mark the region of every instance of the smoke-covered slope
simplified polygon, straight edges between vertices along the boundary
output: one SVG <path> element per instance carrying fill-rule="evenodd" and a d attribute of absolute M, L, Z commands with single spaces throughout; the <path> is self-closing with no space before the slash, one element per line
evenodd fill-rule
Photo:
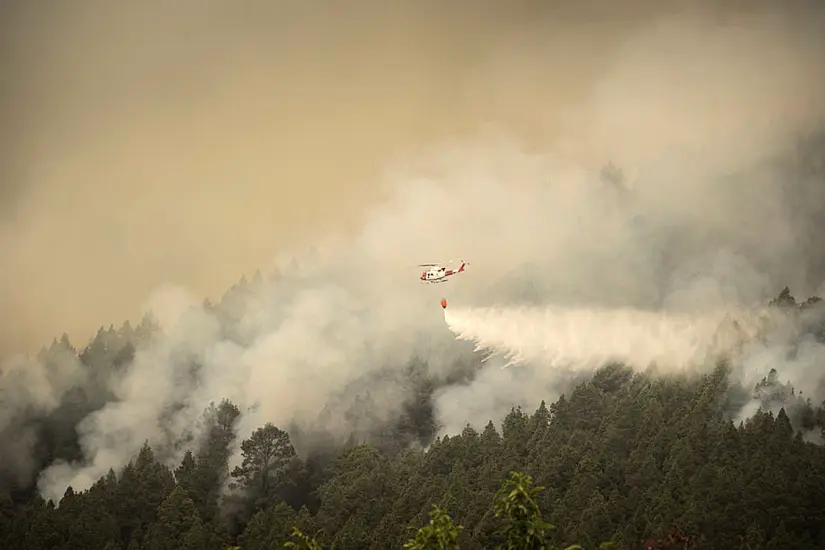
<path fill-rule="evenodd" d="M 814 130 L 825 113 L 820 35 L 811 30 L 810 19 L 789 27 L 788 18 L 765 14 L 739 18 L 736 32 L 710 18 L 672 16 L 633 30 L 597 82 L 564 117 L 563 130 L 540 151 L 495 132 L 476 140 L 440 144 L 389 166 L 385 178 L 386 200 L 370 208 L 353 234 L 334 233 L 279 256 L 274 274 L 236 286 L 214 306 L 175 284 L 158 289 L 146 302 L 161 332 L 152 325 L 103 332 L 84 351 L 59 342 L 43 357 L 15 360 L 3 365 L 0 435 L 15 444 L 0 448 L 9 479 L 37 485 L 44 496 L 57 499 L 69 485 L 81 491 L 110 470 L 122 469 L 147 440 L 163 460 L 175 464 L 203 435 L 197 421 L 208 404 L 227 397 L 240 408 L 239 441 L 266 422 L 308 433 L 321 431 L 339 440 L 385 432 L 417 409 L 443 433 L 457 433 L 468 423 L 479 428 L 516 405 L 531 407 L 567 389 L 573 379 L 605 360 L 623 360 L 641 369 L 654 359 L 663 371 L 681 368 L 719 346 L 716 327 L 727 312 L 754 338 L 738 338 L 743 382 L 762 379 L 773 367 L 818 398 L 820 346 L 789 321 L 763 330 L 752 313 L 787 285 L 804 297 L 820 292 L 823 279 L 823 138 Z M 484 363 L 445 326 L 436 301 L 447 291 L 450 326 L 483 347 L 529 360 L 530 368 L 501 370 L 494 362 Z M 419 285 L 416 264 L 459 258 L 473 260 L 472 268 L 445 285 Z M 526 325 L 512 309 L 514 303 L 553 308 L 551 314 L 535 309 Z M 566 371 L 546 369 L 546 359 L 563 357 Z M 408 438 L 425 445 L 427 432 Z M 620 168 L 602 169 L 611 160 Z"/>

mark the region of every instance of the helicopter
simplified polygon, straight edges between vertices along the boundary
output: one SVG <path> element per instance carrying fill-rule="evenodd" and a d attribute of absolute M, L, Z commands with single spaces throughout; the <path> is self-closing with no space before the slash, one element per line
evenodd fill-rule
<path fill-rule="evenodd" d="M 444 264 L 419 264 L 419 267 L 426 267 L 430 268 L 421 273 L 420 280 L 425 283 L 438 283 L 447 282 L 449 277 L 465 271 L 470 264 L 469 262 L 462 261 L 460 267 L 457 269 L 448 269 Z"/>

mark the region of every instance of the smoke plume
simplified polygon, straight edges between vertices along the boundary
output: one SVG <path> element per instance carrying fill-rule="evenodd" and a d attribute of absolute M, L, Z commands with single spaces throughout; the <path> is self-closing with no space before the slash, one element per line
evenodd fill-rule
<path fill-rule="evenodd" d="M 221 36 L 189 47 L 162 33 L 150 44 L 131 17 L 106 6 L 98 17 L 131 44 L 124 59 L 105 58 L 113 80 L 101 88 L 73 65 L 53 62 L 78 79 L 61 108 L 55 98 L 30 123 L 50 119 L 56 136 L 27 151 L 37 185 L 15 194 L 15 213 L 0 234 L 4 259 L 2 306 L 21 321 L 5 332 L 5 341 L 25 341 L 31 329 L 87 331 L 107 319 L 151 308 L 164 333 L 136 350 L 132 363 L 102 383 L 100 407 L 76 424 L 84 460 L 53 464 L 38 477 L 43 496 L 59 499 L 69 484 L 81 491 L 110 468 L 121 469 L 147 439 L 171 465 L 200 438 L 197 419 L 208 404 L 227 397 L 241 408 L 240 439 L 265 422 L 325 431 L 342 438 L 369 434 L 396 419 L 415 391 L 406 366 L 417 360 L 439 387 L 433 401 L 443 434 L 499 419 L 513 404 L 533 407 L 603 360 L 625 360 L 636 366 L 685 371 L 720 350 L 741 349 L 741 381 L 761 378 L 772 367 L 815 388 L 822 378 L 815 341 L 800 346 L 796 324 L 762 320 L 757 310 L 786 285 L 805 298 L 822 288 L 825 260 L 821 243 L 825 206 L 821 125 L 825 111 L 825 38 L 821 8 L 804 6 L 731 8 L 586 2 L 578 9 L 476 2 L 470 11 L 424 4 L 397 12 L 374 6 L 342 10 L 259 6 L 254 23 L 212 5 L 166 14 L 195 37 Z M 70 387 L 87 383 L 71 360 L 55 380 L 36 374 L 2 377 L 4 435 L 23 434 L 22 415 L 51 408 Z M 275 248 L 280 251 L 266 276 L 230 291 L 218 314 L 200 302 Z M 418 263 L 471 260 L 471 268 L 443 285 L 420 285 Z M 529 363 L 523 368 L 503 369 L 496 359 L 477 365 L 471 380 L 456 382 L 456 369 L 478 361 L 471 342 L 457 342 L 451 329 L 483 348 Z M 77 22 L 40 46 L 53 54 L 91 29 Z M 95 103 L 100 116 L 86 117 L 92 91 L 120 101 Z M 189 80 L 175 70 L 183 66 L 214 67 Z M 741 327 L 717 339 L 725 313 Z M 152 77 L 139 80 L 125 68 L 138 66 Z M 449 300 L 447 325 L 437 302 L 443 295 Z M 261 59 L 261 50 L 278 56 L 277 63 Z M 38 324 L 48 318 L 67 325 Z"/>

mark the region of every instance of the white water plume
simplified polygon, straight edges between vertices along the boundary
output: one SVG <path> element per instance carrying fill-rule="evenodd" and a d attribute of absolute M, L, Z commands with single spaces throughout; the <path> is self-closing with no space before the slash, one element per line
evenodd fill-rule
<path fill-rule="evenodd" d="M 530 363 L 549 364 L 557 367 L 591 369 L 613 362 L 621 362 L 640 369 L 645 369 L 652 365 L 668 371 L 692 369 L 708 364 L 709 360 L 736 352 L 744 342 L 752 340 L 766 329 L 770 319 L 769 313 L 716 311 L 699 314 L 658 312 L 627 308 L 609 309 L 549 307 L 543 308 L 493 308 L 445 309 L 445 320 L 458 339 L 474 341 L 476 350 L 504 356 L 507 360 L 503 368 L 514 365 Z"/>

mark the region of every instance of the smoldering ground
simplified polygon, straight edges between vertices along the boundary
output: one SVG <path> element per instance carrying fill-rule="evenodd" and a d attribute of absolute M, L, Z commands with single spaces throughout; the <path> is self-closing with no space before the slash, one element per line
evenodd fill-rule
<path fill-rule="evenodd" d="M 822 15 L 799 4 L 786 8 L 709 9 L 637 4 L 598 10 L 475 5 L 474 10 L 422 8 L 326 11 L 295 7 L 276 34 L 264 24 L 275 8 L 258 7 L 254 23 L 209 6 L 161 18 L 186 28 L 195 42 L 170 48 L 163 26 L 149 46 L 140 30 L 140 14 L 99 7 L 104 30 L 132 43 L 128 65 L 95 44 L 82 45 L 108 60 L 111 79 L 91 107 L 82 70 L 59 63 L 79 79 L 61 103 L 27 120 L 40 149 L 16 157 L 36 184 L 19 194 L 4 240 L 6 302 L 20 321 L 6 334 L 21 338 L 33 325 L 49 331 L 84 330 L 141 308 L 150 289 L 165 280 L 183 282 L 155 292 L 150 301 L 167 334 L 107 385 L 115 398 L 76 426 L 85 459 L 81 464 L 55 464 L 39 477 L 42 494 L 58 499 L 69 484 L 79 491 L 109 469 L 122 467 L 147 439 L 174 461 L 207 403 L 227 397 L 243 410 L 239 438 L 264 422 L 321 427 L 340 435 L 369 432 L 396 416 L 412 392 L 402 368 L 412 356 L 425 360 L 429 375 L 445 378 L 472 347 L 455 341 L 437 305 L 443 291 L 455 307 L 536 303 L 602 308 L 635 307 L 701 316 L 710 309 L 751 308 L 787 285 L 805 297 L 821 285 L 821 144 L 813 138 L 823 115 Z M 565 387 L 564 373 L 522 369 L 503 371 L 487 363 L 468 384 L 446 384 L 435 394 L 436 419 L 446 432 L 498 418 L 515 403 L 530 406 Z M 262 261 L 263 250 L 282 249 L 281 279 L 263 285 L 241 303 L 230 340 L 212 316 L 192 305 Z M 472 259 L 471 270 L 445 285 L 419 286 L 416 263 Z M 75 19 L 72 33 L 57 27 L 41 47 L 53 53 L 87 35 Z M 211 49 L 197 47 L 205 30 L 220 38 Z M 175 67 L 208 67 L 189 80 Z M 622 173 L 601 174 L 606 161 L 613 161 Z M 127 67 L 140 67 L 152 78 L 136 79 Z M 300 251 L 305 242 L 316 247 L 312 255 Z M 62 325 L 38 323 L 47 314 Z M 481 136 L 466 137 L 489 121 Z M 3 390 L 17 391 L 6 376 Z"/>

